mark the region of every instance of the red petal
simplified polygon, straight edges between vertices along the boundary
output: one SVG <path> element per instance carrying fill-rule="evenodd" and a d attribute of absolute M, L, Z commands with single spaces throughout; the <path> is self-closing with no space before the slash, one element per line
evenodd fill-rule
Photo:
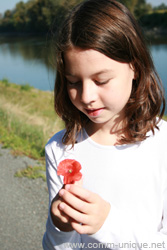
<path fill-rule="evenodd" d="M 75 182 L 75 181 L 79 181 L 81 179 L 82 175 L 80 172 L 76 174 L 72 176 L 72 175 L 67 176 L 66 181 L 67 182 L 69 183 L 67 184 L 71 184 Z M 65 183 L 64 182 L 64 184 L 65 184 Z"/>
<path fill-rule="evenodd" d="M 70 184 L 68 176 L 64 176 L 63 182 L 65 183 L 63 184 Z"/>
<path fill-rule="evenodd" d="M 78 172 L 80 173 L 76 173 L 78 174 L 74 176 L 74 180 L 77 181 L 79 181 L 82 177 L 82 173 Z"/>
<path fill-rule="evenodd" d="M 70 159 L 66 159 L 62 161 L 61 161 L 58 166 L 57 170 L 57 174 L 59 175 L 63 175 L 67 173 L 68 169 L 71 169 L 72 161 L 74 161 Z"/>
<path fill-rule="evenodd" d="M 79 172 L 81 169 L 81 165 L 78 161 L 75 161 L 74 160 L 73 165 L 75 169 L 75 170 Z"/>
<path fill-rule="evenodd" d="M 68 184 L 73 183 L 76 181 L 80 180 L 82 176 L 83 175 L 79 172 L 81 169 L 81 164 L 75 160 L 73 159 L 66 159 L 62 161 L 61 161 L 58 166 L 57 170 L 57 174 L 59 175 L 63 175 L 64 177 L 64 184 Z M 72 170 L 72 172 L 69 172 L 69 170 Z"/>

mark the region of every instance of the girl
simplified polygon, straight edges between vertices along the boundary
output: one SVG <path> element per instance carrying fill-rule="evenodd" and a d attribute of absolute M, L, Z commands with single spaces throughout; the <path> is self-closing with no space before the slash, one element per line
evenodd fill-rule
<path fill-rule="evenodd" d="M 128 10 L 121 4 L 114 0 L 88 0 L 75 7 L 68 16 L 60 32 L 57 47 L 57 77 L 55 85 L 55 109 L 64 121 L 66 128 L 53 136 L 46 146 L 46 169 L 49 194 L 49 213 L 43 243 L 44 250 L 61 249 L 86 249 L 90 248 L 103 249 L 167 249 L 167 159 L 166 155 L 167 137 L 167 123 L 161 119 L 164 112 L 165 103 L 159 78 L 155 70 L 151 59 L 141 35 L 138 25 Z M 82 183 L 78 183 L 63 185 L 63 177 L 57 174 L 57 166 L 65 159 L 75 159 L 82 165 Z"/>

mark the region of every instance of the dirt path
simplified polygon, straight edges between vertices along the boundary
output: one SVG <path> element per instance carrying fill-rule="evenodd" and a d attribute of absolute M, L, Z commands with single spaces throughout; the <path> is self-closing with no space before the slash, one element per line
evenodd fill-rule
<path fill-rule="evenodd" d="M 16 157 L 11 154 L 9 149 L 3 149 L 0 144 L 0 209 L 0 250 L 42 250 L 42 238 L 45 230 L 45 226 L 47 217 L 48 203 L 48 194 L 46 186 L 46 182 L 41 179 L 32 180 L 32 179 L 14 177 L 15 172 L 20 169 L 24 168 L 28 165 L 34 165 L 37 163 L 35 161 L 24 156 L 22 157 Z"/>

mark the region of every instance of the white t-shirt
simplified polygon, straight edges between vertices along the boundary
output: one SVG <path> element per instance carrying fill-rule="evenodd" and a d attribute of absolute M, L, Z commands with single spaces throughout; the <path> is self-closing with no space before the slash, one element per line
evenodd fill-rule
<path fill-rule="evenodd" d="M 148 134 L 148 138 L 142 142 L 127 145 L 111 146 L 100 145 L 89 138 L 85 130 L 79 136 L 74 148 L 68 147 L 62 144 L 62 138 L 64 134 L 64 130 L 60 131 L 51 138 L 45 147 L 46 157 L 46 165 L 47 181 L 49 193 L 49 209 L 52 200 L 61 188 L 63 184 L 63 178 L 56 173 L 59 162 L 65 159 L 74 159 L 80 162 L 82 166 L 83 182 L 83 187 L 93 192 L 97 193 L 111 205 L 111 210 L 105 222 L 98 232 L 92 235 L 79 235 L 76 231 L 68 232 L 63 232 L 56 228 L 53 224 L 49 213 L 46 227 L 46 231 L 43 238 L 43 246 L 44 250 L 83 249 L 167 249 L 167 153 L 167 122 L 161 120 L 158 131 L 156 128 L 154 136 L 151 131 Z"/>

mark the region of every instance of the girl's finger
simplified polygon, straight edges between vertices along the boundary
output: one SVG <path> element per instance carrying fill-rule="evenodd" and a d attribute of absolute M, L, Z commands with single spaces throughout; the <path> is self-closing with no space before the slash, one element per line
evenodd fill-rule
<path fill-rule="evenodd" d="M 60 212 L 61 217 L 59 219 L 64 223 L 69 223 L 70 221 L 69 215 L 68 217 L 61 209 Z"/>
<path fill-rule="evenodd" d="M 72 207 L 81 212 L 86 214 L 89 213 L 91 208 L 90 209 L 90 204 L 84 201 L 73 194 L 69 192 L 66 190 L 62 189 L 59 193 L 59 194 L 64 201 L 65 202 Z"/>
<path fill-rule="evenodd" d="M 82 223 L 77 223 L 76 221 L 72 221 L 71 224 L 72 228 L 77 232 L 80 234 L 91 234 L 91 230 L 90 226 L 81 224 Z"/>
<path fill-rule="evenodd" d="M 72 220 L 79 222 L 77 223 L 88 224 L 89 222 L 89 216 L 76 210 L 65 203 L 64 202 L 60 203 L 59 208 L 59 209 L 63 211 L 63 213 L 64 213 L 71 218 L 72 218 Z"/>
<path fill-rule="evenodd" d="M 82 187 L 72 184 L 68 184 L 65 186 L 65 190 L 69 191 L 69 192 L 78 197 L 84 201 L 91 203 L 95 203 L 97 199 L 98 195 Z"/>

